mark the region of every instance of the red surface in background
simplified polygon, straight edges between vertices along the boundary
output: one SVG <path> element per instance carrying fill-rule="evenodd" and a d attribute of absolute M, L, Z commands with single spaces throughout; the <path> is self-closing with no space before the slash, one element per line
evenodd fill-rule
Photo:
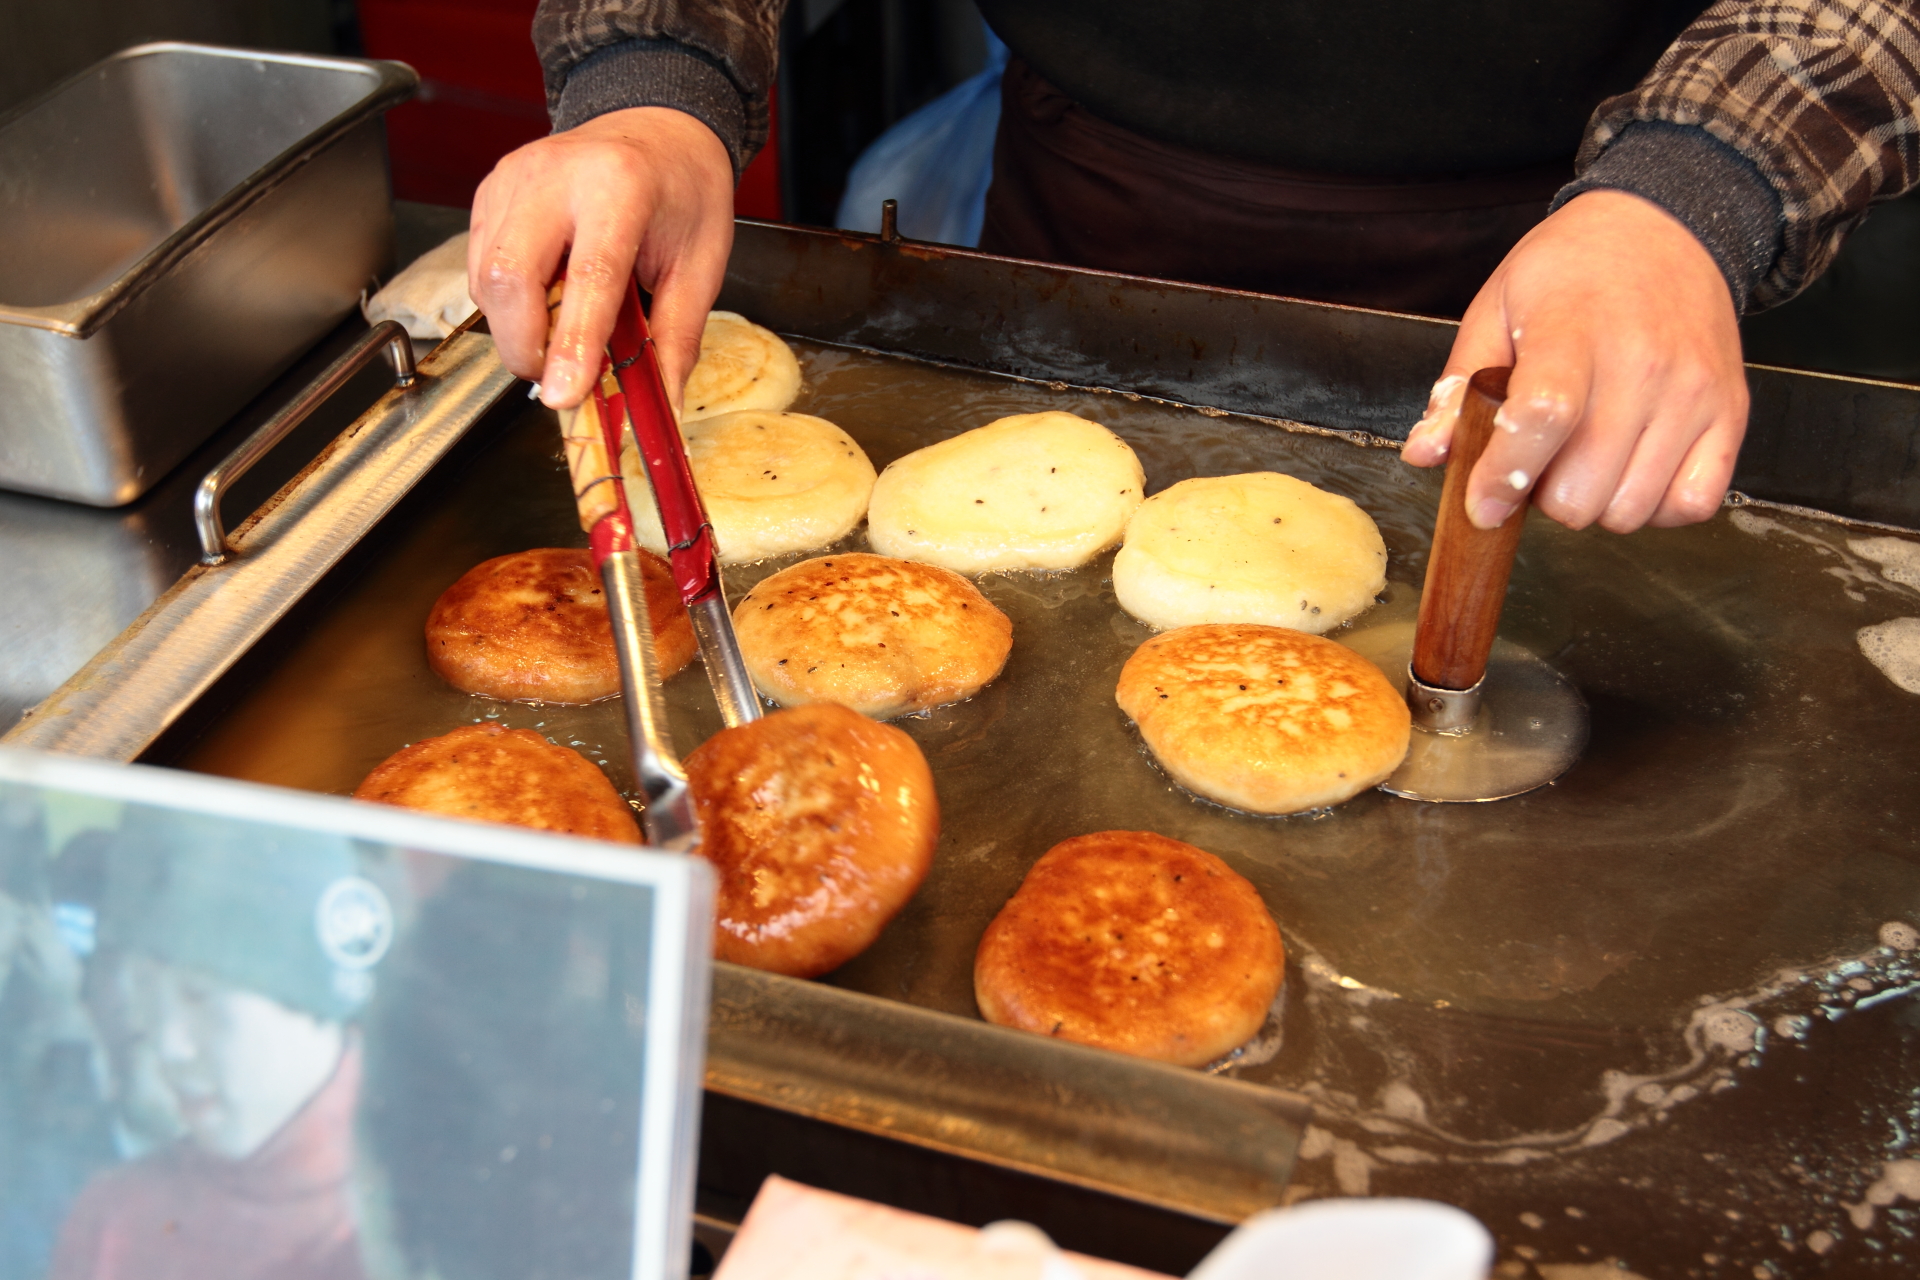
<path fill-rule="evenodd" d="M 470 206 L 475 189 L 501 156 L 549 132 L 541 70 L 529 35 L 537 0 L 359 0 L 359 19 L 366 55 L 406 62 L 418 71 L 423 81 L 417 98 L 388 113 L 388 132 L 395 193 L 399 198 L 460 207 Z M 736 190 L 737 214 L 777 220 L 781 217 L 777 148 L 771 143 L 753 161 Z"/>
<path fill-rule="evenodd" d="M 750 163 L 736 187 L 735 212 L 737 216 L 784 221 L 780 190 L 780 177 L 778 143 L 778 89 L 769 97 L 769 140 Z"/>

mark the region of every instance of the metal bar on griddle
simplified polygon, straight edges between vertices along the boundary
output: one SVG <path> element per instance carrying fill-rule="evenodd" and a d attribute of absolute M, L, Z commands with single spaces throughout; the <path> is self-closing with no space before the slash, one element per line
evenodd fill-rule
<path fill-rule="evenodd" d="M 1311 1102 L 1295 1094 L 724 963 L 715 963 L 705 1086 L 713 1092 L 910 1144 L 1112 1194 L 1215 1222 L 1233 1223 L 1281 1201 L 1312 1111 Z"/>
<path fill-rule="evenodd" d="M 462 328 L 420 363 L 423 385 L 401 392 L 391 390 L 336 439 L 335 446 L 267 503 L 256 520 L 230 539 L 243 556 L 220 569 L 196 566 L 78 672 L 0 739 L 10 745 L 118 760 L 135 759 L 258 640 L 387 513 L 512 386 L 515 378 L 499 363 L 491 338 Z"/>
<path fill-rule="evenodd" d="M 396 321 L 383 321 L 374 327 L 315 380 L 295 400 L 256 431 L 202 479 L 194 498 L 194 518 L 202 549 L 201 563 L 218 566 L 231 555 L 219 506 L 226 490 L 380 353 L 384 350 L 394 371 L 396 388 L 409 388 L 417 378 L 410 337 Z"/>

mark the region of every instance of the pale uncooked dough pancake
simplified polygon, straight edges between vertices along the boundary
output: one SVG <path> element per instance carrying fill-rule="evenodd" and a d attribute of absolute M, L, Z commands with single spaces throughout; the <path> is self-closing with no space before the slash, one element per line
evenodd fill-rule
<path fill-rule="evenodd" d="M 865 515 L 876 471 L 862 449 L 840 428 L 821 418 L 786 412 L 742 411 L 685 423 L 683 429 L 695 484 L 711 522 L 719 558 L 724 564 L 746 563 L 781 554 L 822 548 L 851 532 Z M 629 443 L 620 460 L 638 540 L 649 549 L 665 555 L 667 546 L 650 485 L 643 474 L 636 449 Z"/>
<path fill-rule="evenodd" d="M 1283 979 L 1284 953 L 1279 931 L 1254 887 L 1211 853 L 1153 833 L 1110 830 L 1066 840 L 1041 857 L 988 928 L 975 955 L 974 979 L 977 1003 L 987 1021 L 1186 1066 L 1201 1066 L 1228 1053 L 1260 1031 Z"/>
<path fill-rule="evenodd" d="M 927 562 L 968 574 L 1023 569 L 1065 569 L 1079 566 L 1120 540 L 1128 518 L 1143 500 L 1144 472 L 1130 446 L 1106 428 L 1070 413 L 1045 412 L 1004 418 L 901 457 L 887 468 L 874 487 L 868 514 L 870 543 L 882 554 Z"/>
<path fill-rule="evenodd" d="M 968 698 L 1000 674 L 1011 648 L 1012 623 L 969 580 L 950 570 L 905 560 L 859 553 L 810 559 L 764 579 L 735 607 L 734 620 L 742 654 L 758 690 L 784 706 L 834 702 L 881 720 Z"/>
<path fill-rule="evenodd" d="M 354 792 L 354 798 L 440 814 L 635 844 L 642 842 L 633 811 L 598 768 L 574 750 L 554 744 L 536 732 L 486 723 L 461 726 L 449 733 L 410 744 L 378 764 Z"/>
<path fill-rule="evenodd" d="M 779 711 L 714 735 L 687 757 L 686 769 L 702 832 L 699 851 L 716 869 L 715 956 L 722 960 L 805 978 L 828 972 L 864 950 L 916 891 L 931 865 L 939 830 L 938 804 L 929 767 L 915 742 L 899 729 L 875 722 L 844 707 L 824 704 Z"/>
<path fill-rule="evenodd" d="M 1115 593 L 1122 608 L 1153 627 L 1165 629 L 1207 622 L 1258 622 L 1319 634 L 1365 611 L 1385 587 L 1386 548 L 1374 520 L 1351 500 L 1281 473 L 1260 472 L 1183 480 L 1147 500 L 1131 517 L 1114 566 Z"/>
<path fill-rule="evenodd" d="M 791 348 L 775 334 L 735 313 L 715 310 L 709 314 L 702 335 L 699 359 L 686 384 L 682 404 L 682 423 L 740 410 L 784 410 L 796 399 L 802 382 L 799 364 Z"/>
<path fill-rule="evenodd" d="M 1410 714 L 1405 701 L 1372 663 L 1333 641 L 1284 628 L 1247 624 L 1202 624 L 1164 633 L 1143 643 L 1122 668 L 1115 698 L 1136 725 L 1156 758 L 1182 786 L 1223 804 L 1258 813 L 1292 813 L 1339 803 L 1385 780 L 1404 758 L 1410 739 Z"/>

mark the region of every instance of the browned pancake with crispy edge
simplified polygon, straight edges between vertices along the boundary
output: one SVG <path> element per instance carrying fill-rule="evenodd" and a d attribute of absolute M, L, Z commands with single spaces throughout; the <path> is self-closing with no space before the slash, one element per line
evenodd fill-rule
<path fill-rule="evenodd" d="M 974 964 L 975 993 L 982 1015 L 990 1022 L 1186 1066 L 1203 1066 L 1257 1034 L 1281 985 L 1285 955 L 1278 930 L 1254 887 L 1210 852 L 1150 832 L 1109 831 L 1075 837 L 1057 844 L 1036 863 L 982 937 Z"/>
<path fill-rule="evenodd" d="M 823 704 L 780 711 L 717 734 L 688 756 L 686 766 L 702 831 L 700 852 L 717 870 L 715 954 L 721 960 L 808 978 L 832 970 L 864 950 L 916 891 L 931 865 L 940 827 L 931 772 L 917 745 L 904 733 L 843 707 Z"/>
<path fill-rule="evenodd" d="M 488 723 L 467 726 L 406 746 L 377 765 L 353 793 L 355 798 L 433 813 L 634 844 L 642 843 L 634 812 L 599 769 L 574 750 L 554 744 L 536 732 Z"/>
<path fill-rule="evenodd" d="M 785 707 L 833 702 L 883 720 L 968 698 L 1000 674 L 1011 648 L 1012 624 L 966 577 L 936 566 L 861 552 L 802 561 L 763 580 L 736 607 L 734 617 L 742 654 L 758 689 Z"/>
<path fill-rule="evenodd" d="M 1371 662 L 1333 641 L 1284 628 L 1254 624 L 1202 624 L 1166 632 L 1143 643 L 1123 666 L 1115 696 L 1120 707 L 1136 724 L 1156 759 L 1182 786 L 1221 803 L 1257 813 L 1292 813 L 1339 803 L 1385 780 L 1404 758 L 1409 744 L 1410 714 L 1403 698 Z"/>
<path fill-rule="evenodd" d="M 425 631 L 429 664 L 436 673 L 461 691 L 509 700 L 575 704 L 589 703 L 620 693 L 620 675 L 601 580 L 588 550 L 567 548 L 539 548 L 493 558 L 473 568 L 443 592 L 428 615 Z M 697 643 L 666 561 L 644 550 L 639 555 L 655 647 L 664 680 L 691 662 Z"/>

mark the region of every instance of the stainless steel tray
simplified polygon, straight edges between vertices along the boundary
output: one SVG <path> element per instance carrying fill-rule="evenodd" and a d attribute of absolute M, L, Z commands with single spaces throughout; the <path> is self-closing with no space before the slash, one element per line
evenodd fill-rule
<path fill-rule="evenodd" d="M 149 44 L 115 55 L 0 119 L 0 123 L 0 308 L 0 486 L 100 506 L 117 506 L 140 495 L 352 309 L 360 293 L 392 260 L 392 227 L 381 112 L 410 96 L 418 77 L 398 63 L 267 53 L 184 44 Z"/>
<path fill-rule="evenodd" d="M 1114 672 L 1143 632 L 1115 608 L 1102 572 L 986 578 L 982 587 L 1015 618 L 1016 650 L 1005 677 L 972 702 L 905 723 L 932 759 L 948 822 L 933 877 L 876 946 L 822 985 L 723 972 L 718 984 L 710 1089 L 1028 1169 L 1058 1152 L 1054 1175 L 1221 1219 L 1280 1195 L 1301 1093 L 1317 1103 L 1291 1194 L 1395 1192 L 1464 1203 L 1495 1228 L 1511 1262 L 1624 1260 L 1641 1274 L 1732 1273 L 1825 1266 L 1804 1243 L 1815 1230 L 1894 1267 L 1903 1235 L 1875 1241 L 1848 1214 L 1902 1148 L 1912 1058 L 1904 1025 L 1920 947 L 1920 706 L 1861 656 L 1856 630 L 1920 611 L 1920 592 L 1873 558 L 1907 536 L 1746 502 L 1701 527 L 1620 538 L 1537 523 L 1522 546 L 1506 631 L 1573 673 L 1596 707 L 1594 747 L 1559 786 L 1515 802 L 1446 808 L 1365 796 L 1327 816 L 1260 820 L 1193 801 L 1160 777 L 1110 702 Z M 1417 413 L 1446 325 L 805 232 L 742 227 L 726 303 L 805 336 L 806 408 L 838 420 L 882 463 L 927 440 L 1007 411 L 1067 407 L 1110 424 L 1140 450 L 1155 489 L 1188 475 L 1275 465 L 1353 495 L 1379 519 L 1392 554 L 1393 593 L 1349 638 L 1401 625 L 1421 573 L 1436 477 L 1402 468 L 1377 434 Z M 396 396 L 358 432 L 386 451 L 318 471 L 241 539 L 248 560 L 282 559 L 242 587 L 199 572 L 12 736 L 17 742 L 124 757 L 144 751 L 185 713 L 210 720 L 161 744 L 153 759 L 322 790 L 344 790 L 394 744 L 487 714 L 542 729 L 620 767 L 619 709 L 499 707 L 454 694 L 424 668 L 418 624 L 444 582 L 487 554 L 577 536 L 548 418 L 504 403 L 474 459 L 369 538 L 381 556 L 296 625 L 268 630 L 356 535 L 289 507 L 374 481 L 359 470 L 445 448 L 432 387 L 486 368 L 485 341 L 469 333 L 426 362 L 427 389 Z M 1058 838 L 1097 826 L 1151 826 L 1218 851 L 1260 886 L 1291 947 L 1287 990 L 1256 1051 L 1219 1065 L 1230 1080 L 1158 1071 L 1132 1089 L 1091 1088 L 1084 1055 L 973 1022 L 967 976 L 972 944 L 1031 860 Z M 1821 477 L 1742 463 L 1748 485 L 1790 498 L 1817 484 L 1882 517 L 1920 508 L 1913 481 L 1873 473 L 1872 459 L 1913 437 L 1917 396 L 1908 388 L 1754 370 L 1760 462 L 1790 428 L 1832 456 Z M 693 672 L 670 691 L 686 746 L 719 725 Z M 217 675 L 249 648 L 260 665 L 213 687 Z M 1251 416 L 1265 405 L 1313 424 Z"/>

